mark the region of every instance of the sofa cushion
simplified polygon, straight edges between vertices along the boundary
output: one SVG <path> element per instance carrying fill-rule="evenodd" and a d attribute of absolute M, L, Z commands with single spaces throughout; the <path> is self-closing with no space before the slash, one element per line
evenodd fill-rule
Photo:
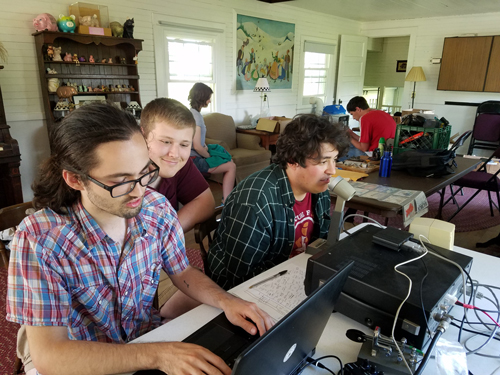
<path fill-rule="evenodd" d="M 239 148 L 235 148 L 230 150 L 230 154 L 232 155 L 233 160 L 237 166 L 242 165 L 248 165 L 267 161 L 270 162 L 271 152 L 265 149 L 259 150 L 251 150 Z"/>
<path fill-rule="evenodd" d="M 204 120 L 207 130 L 206 137 L 223 141 L 232 149 L 237 147 L 236 140 L 236 129 L 234 121 L 232 117 L 219 113 L 211 113 L 204 116 Z"/>

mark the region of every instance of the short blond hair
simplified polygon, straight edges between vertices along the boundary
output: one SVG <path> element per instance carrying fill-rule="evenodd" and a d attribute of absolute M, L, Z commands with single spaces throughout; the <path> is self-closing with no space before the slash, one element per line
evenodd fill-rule
<path fill-rule="evenodd" d="M 159 122 L 165 122 L 179 129 L 192 128 L 194 133 L 196 129 L 196 123 L 192 113 L 189 109 L 177 100 L 168 98 L 157 98 L 147 104 L 141 114 L 141 125 L 145 137 L 147 138 L 149 134 L 154 128 L 155 124 Z"/>

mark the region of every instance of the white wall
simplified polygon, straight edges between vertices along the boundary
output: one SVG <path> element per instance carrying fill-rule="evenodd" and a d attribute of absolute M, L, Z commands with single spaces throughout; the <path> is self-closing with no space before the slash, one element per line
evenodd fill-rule
<path fill-rule="evenodd" d="M 293 76 L 293 86 L 291 90 L 276 90 L 270 93 L 271 112 L 276 115 L 292 116 L 296 114 L 298 81 L 298 68 L 301 49 L 300 42 L 302 35 L 317 35 L 337 41 L 340 33 L 359 35 L 362 23 L 295 8 L 285 4 L 275 5 L 245 0 L 100 0 L 95 2 L 109 7 L 110 21 L 123 21 L 127 18 L 134 17 L 135 21 L 134 37 L 144 40 L 143 50 L 139 55 L 139 67 L 141 98 L 143 105 L 156 97 L 156 81 L 153 34 L 153 14 L 165 14 L 170 16 L 188 18 L 225 24 L 225 49 L 222 62 L 225 66 L 226 76 L 220 79 L 218 86 L 222 93 L 218 111 L 232 115 L 237 123 L 241 123 L 247 115 L 257 114 L 260 110 L 260 96 L 252 92 L 235 91 L 234 78 L 236 55 L 234 34 L 236 13 L 294 23 L 296 28 L 295 62 Z M 28 0 L 14 1 L 0 0 L 0 5 L 3 10 L 0 15 L 0 40 L 9 51 L 9 60 L 4 70 L 0 72 L 0 80 L 8 124 L 12 126 L 11 135 L 19 141 L 22 159 L 21 166 L 24 199 L 29 201 L 32 197 L 30 186 L 36 173 L 39 162 L 49 155 L 48 139 L 44 119 L 34 41 L 31 35 L 34 31 L 32 24 L 33 18 L 40 13 L 47 12 L 57 17 L 61 13 L 67 14 L 69 5 L 73 1 L 63 0 Z"/>
<path fill-rule="evenodd" d="M 500 100 L 500 93 L 484 93 L 445 91 L 437 91 L 437 85 L 440 65 L 430 63 L 430 59 L 441 57 L 445 37 L 450 37 L 473 33 L 479 35 L 500 35 L 500 13 L 472 15 L 408 20 L 401 20 L 378 22 L 370 22 L 362 24 L 362 34 L 371 37 L 380 37 L 410 35 L 410 46 L 408 56 L 408 71 L 414 66 L 422 66 L 427 78 L 426 82 L 417 82 L 416 89 L 415 108 L 433 109 L 438 117 L 444 116 L 453 125 L 452 134 L 472 129 L 476 107 L 456 106 L 444 105 L 444 101 L 481 102 L 488 100 Z M 413 83 L 405 81 L 405 88 L 402 105 L 409 108 L 411 101 L 410 97 Z M 460 152 L 466 152 L 465 145 Z"/>
<path fill-rule="evenodd" d="M 368 51 L 367 56 L 364 85 L 368 86 L 383 87 L 381 86 L 392 87 L 403 87 L 406 73 L 402 72 L 396 72 L 396 62 L 399 60 L 407 60 L 409 44 L 409 37 L 393 37 L 389 38 L 383 38 L 382 49 L 381 51 Z"/>

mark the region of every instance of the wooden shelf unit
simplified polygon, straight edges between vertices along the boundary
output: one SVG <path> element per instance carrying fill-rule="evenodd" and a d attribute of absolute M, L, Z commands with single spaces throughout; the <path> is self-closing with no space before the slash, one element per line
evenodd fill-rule
<path fill-rule="evenodd" d="M 140 99 L 138 67 L 133 58 L 142 50 L 142 40 L 92 35 L 44 31 L 34 33 L 39 70 L 43 101 L 49 134 L 54 123 L 59 120 L 54 117 L 53 111 L 58 99 L 57 94 L 48 91 L 48 78 L 58 78 L 61 83 L 70 83 L 95 88 L 103 85 L 108 86 L 125 85 L 134 87 L 134 91 L 98 92 L 80 92 L 76 95 L 104 95 L 108 99 L 114 102 L 120 102 L 123 108 L 131 101 L 136 101 L 142 106 Z M 97 63 L 83 62 L 49 61 L 45 60 L 44 52 L 49 44 L 62 49 L 62 58 L 67 53 L 83 56 L 88 60 L 91 54 Z M 114 63 L 99 63 L 103 59 L 107 59 L 113 58 Z M 47 74 L 47 68 L 56 70 L 58 74 Z M 121 63 L 121 58 L 125 58 L 125 64 Z"/>

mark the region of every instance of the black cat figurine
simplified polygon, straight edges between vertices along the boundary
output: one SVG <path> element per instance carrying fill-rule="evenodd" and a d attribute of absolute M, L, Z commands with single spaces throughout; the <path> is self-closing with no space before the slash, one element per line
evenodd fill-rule
<path fill-rule="evenodd" d="M 134 21 L 133 17 L 132 19 L 127 19 L 124 24 L 123 27 L 123 38 L 129 38 L 133 39 Z"/>

